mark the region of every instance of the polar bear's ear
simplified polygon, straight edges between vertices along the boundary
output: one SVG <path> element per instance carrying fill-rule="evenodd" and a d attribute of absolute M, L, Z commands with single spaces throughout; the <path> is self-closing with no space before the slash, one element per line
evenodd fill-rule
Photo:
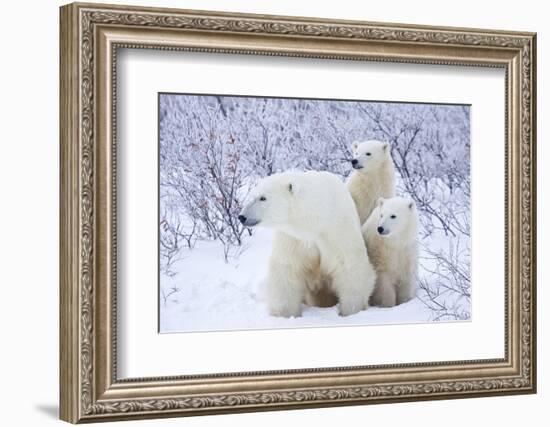
<path fill-rule="evenodd" d="M 415 204 L 412 198 L 408 197 L 407 200 L 408 204 L 408 208 L 412 210 L 415 208 Z"/>
<path fill-rule="evenodd" d="M 389 145 L 389 143 L 388 142 L 384 142 L 383 145 L 383 150 L 384 152 L 388 151 Z"/>
<path fill-rule="evenodd" d="M 354 141 L 351 146 L 352 150 L 353 151 L 354 151 L 358 148 L 359 144 L 359 142 L 355 141 Z"/>
<path fill-rule="evenodd" d="M 384 202 L 384 198 L 382 197 L 380 197 L 379 199 L 378 197 L 377 204 L 378 207 L 382 207 L 382 206 Z"/>
<path fill-rule="evenodd" d="M 292 194 L 294 194 L 295 190 L 295 186 L 294 185 L 291 181 L 288 185 L 288 191 Z"/>

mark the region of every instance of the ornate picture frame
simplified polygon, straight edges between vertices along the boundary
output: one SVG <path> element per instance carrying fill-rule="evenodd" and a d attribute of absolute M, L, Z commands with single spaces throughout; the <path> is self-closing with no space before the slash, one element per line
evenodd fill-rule
<path fill-rule="evenodd" d="M 362 22 L 74 3 L 60 8 L 60 118 L 61 157 L 60 246 L 60 418 L 71 423 L 342 405 L 351 405 L 536 392 L 536 35 L 532 33 Z M 147 378 L 118 379 L 116 319 L 117 308 L 116 159 L 116 61 L 119 48 L 165 50 L 407 63 L 504 68 L 506 77 L 505 98 L 505 219 L 505 357 L 497 359 L 370 366 L 355 366 Z"/>

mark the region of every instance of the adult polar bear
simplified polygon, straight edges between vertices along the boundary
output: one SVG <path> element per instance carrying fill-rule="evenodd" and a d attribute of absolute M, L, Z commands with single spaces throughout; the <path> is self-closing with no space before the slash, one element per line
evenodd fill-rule
<path fill-rule="evenodd" d="M 389 198 L 395 196 L 395 174 L 394 167 L 390 152 L 389 143 L 376 140 L 369 140 L 362 142 L 353 142 L 352 147 L 353 159 L 351 163 L 354 170 L 347 182 L 347 187 L 355 203 L 361 224 L 364 224 L 375 207 L 377 201 L 380 197 Z"/>
<path fill-rule="evenodd" d="M 367 256 L 359 222 L 353 201 L 345 186 L 336 175 L 326 172 L 286 172 L 272 175 L 261 180 L 251 192 L 238 218 L 246 227 L 261 226 L 273 228 L 276 233 L 270 260 L 267 297 L 269 310 L 272 315 L 285 317 L 300 316 L 302 312 L 302 302 L 311 301 L 311 296 L 327 287 L 338 297 L 340 315 L 350 315 L 367 308 L 369 299 L 375 285 L 375 272 Z"/>

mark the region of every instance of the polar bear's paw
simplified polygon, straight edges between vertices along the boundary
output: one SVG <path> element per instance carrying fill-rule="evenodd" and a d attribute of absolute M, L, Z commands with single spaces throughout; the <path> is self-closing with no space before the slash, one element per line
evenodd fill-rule
<path fill-rule="evenodd" d="M 278 306 L 271 306 L 269 309 L 270 315 L 276 317 L 292 318 L 293 317 L 301 317 L 302 313 L 302 308 L 301 303 L 298 305 L 291 305 L 287 304 Z"/>
<path fill-rule="evenodd" d="M 339 315 L 343 316 L 347 316 L 355 314 L 359 312 L 368 308 L 368 304 L 362 300 L 364 299 L 360 297 L 358 298 L 352 298 L 340 297 L 340 303 L 338 309 Z"/>
<path fill-rule="evenodd" d="M 372 305 L 385 308 L 392 307 L 396 305 L 396 293 L 394 287 L 391 283 L 382 281 L 378 283 L 370 299 Z"/>

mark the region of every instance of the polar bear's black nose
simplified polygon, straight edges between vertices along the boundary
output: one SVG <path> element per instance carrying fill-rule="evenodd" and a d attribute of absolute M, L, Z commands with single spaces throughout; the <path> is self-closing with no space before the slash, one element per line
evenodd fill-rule
<path fill-rule="evenodd" d="M 352 165 L 354 166 L 358 164 L 358 160 L 357 159 L 353 159 L 351 162 Z"/>
<path fill-rule="evenodd" d="M 382 226 L 378 226 L 377 230 L 379 234 L 382 234 L 384 232 L 384 228 Z"/>
<path fill-rule="evenodd" d="M 243 224 L 245 223 L 247 218 L 245 217 L 247 216 L 242 215 L 238 215 L 238 220 Z"/>

